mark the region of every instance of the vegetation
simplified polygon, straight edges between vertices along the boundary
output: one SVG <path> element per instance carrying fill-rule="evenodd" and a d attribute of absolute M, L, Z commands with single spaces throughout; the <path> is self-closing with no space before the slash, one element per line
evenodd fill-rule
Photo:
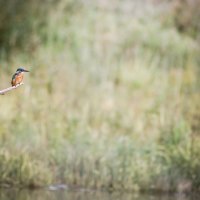
<path fill-rule="evenodd" d="M 5 6 L 0 6 L 5 12 L 0 12 L 1 21 L 0 28 L 1 57 L 0 62 L 1 67 L 0 82 L 2 89 L 9 85 L 11 74 L 19 66 L 24 66 L 32 72 L 25 77 L 25 84 L 16 90 L 0 97 L 1 112 L 0 117 L 0 185 L 38 186 L 61 182 L 67 184 L 93 188 L 138 190 L 185 191 L 198 190 L 200 185 L 200 152 L 199 121 L 200 117 L 199 98 L 199 48 L 197 38 L 185 33 L 180 33 L 174 23 L 166 23 L 168 14 L 169 2 L 153 4 L 149 2 L 125 1 L 108 2 L 100 0 L 96 2 L 79 0 L 75 1 L 68 0 L 50 1 L 46 3 L 19 0 L 15 2 L 11 1 L 3 2 Z"/>

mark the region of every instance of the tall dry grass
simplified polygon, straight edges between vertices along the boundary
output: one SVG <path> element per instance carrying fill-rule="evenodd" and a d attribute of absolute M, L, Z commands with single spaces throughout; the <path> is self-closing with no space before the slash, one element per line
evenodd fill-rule
<path fill-rule="evenodd" d="M 82 1 L 72 4 L 68 1 L 62 0 L 50 11 L 49 20 L 45 29 L 45 40 L 41 40 L 41 44 L 34 53 L 30 55 L 25 52 L 14 51 L 9 60 L 1 59 L 1 66 L 11 66 L 13 72 L 16 67 L 23 65 L 32 71 L 25 77 L 25 85 L 10 93 L 0 98 L 1 111 L 0 120 L 0 170 L 1 184 L 11 184 L 31 186 L 59 182 L 86 187 L 117 189 L 146 190 L 150 189 L 165 190 L 189 190 L 198 188 L 200 179 L 198 170 L 200 163 L 198 159 L 199 150 L 198 137 L 199 130 L 198 126 L 199 110 L 198 102 L 199 98 L 199 86 L 197 62 L 199 49 L 194 39 L 179 33 L 175 27 L 164 27 L 159 18 L 166 8 L 162 6 L 155 7 L 146 0 L 144 6 L 136 1 L 115 2 L 114 6 L 109 2 L 100 1 L 96 3 L 88 1 Z M 1 72 L 1 87 L 6 87 L 10 79 L 10 74 Z M 73 11 L 71 15 L 66 13 L 67 5 L 72 5 Z M 187 188 L 182 187 L 186 182 Z"/>

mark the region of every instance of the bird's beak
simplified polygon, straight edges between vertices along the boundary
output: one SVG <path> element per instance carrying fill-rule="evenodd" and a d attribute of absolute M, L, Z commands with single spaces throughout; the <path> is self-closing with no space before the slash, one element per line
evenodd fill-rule
<path fill-rule="evenodd" d="M 27 70 L 22 70 L 25 72 L 30 72 Z"/>

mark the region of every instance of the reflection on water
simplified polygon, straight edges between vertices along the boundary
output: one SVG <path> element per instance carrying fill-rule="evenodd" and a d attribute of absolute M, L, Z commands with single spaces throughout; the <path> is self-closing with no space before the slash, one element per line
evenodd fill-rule
<path fill-rule="evenodd" d="M 140 195 L 132 193 L 121 193 L 115 192 L 111 193 L 105 192 L 101 192 L 78 190 L 63 190 L 51 191 L 43 189 L 35 190 L 17 190 L 5 189 L 1 189 L 0 192 L 0 200 L 53 200 L 196 200 L 200 199 L 199 197 L 197 197 L 186 195 L 166 195 L 168 194 L 162 195 L 155 195 L 143 194 L 145 195 L 140 194 Z"/>

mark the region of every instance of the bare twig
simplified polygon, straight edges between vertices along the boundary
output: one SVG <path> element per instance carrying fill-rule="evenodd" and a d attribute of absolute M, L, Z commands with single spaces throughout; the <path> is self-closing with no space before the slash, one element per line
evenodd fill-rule
<path fill-rule="evenodd" d="M 7 92 L 17 88 L 18 87 L 24 84 L 25 83 L 21 83 L 15 86 L 10 87 L 2 90 L 0 90 L 0 95 L 3 95 Z"/>

